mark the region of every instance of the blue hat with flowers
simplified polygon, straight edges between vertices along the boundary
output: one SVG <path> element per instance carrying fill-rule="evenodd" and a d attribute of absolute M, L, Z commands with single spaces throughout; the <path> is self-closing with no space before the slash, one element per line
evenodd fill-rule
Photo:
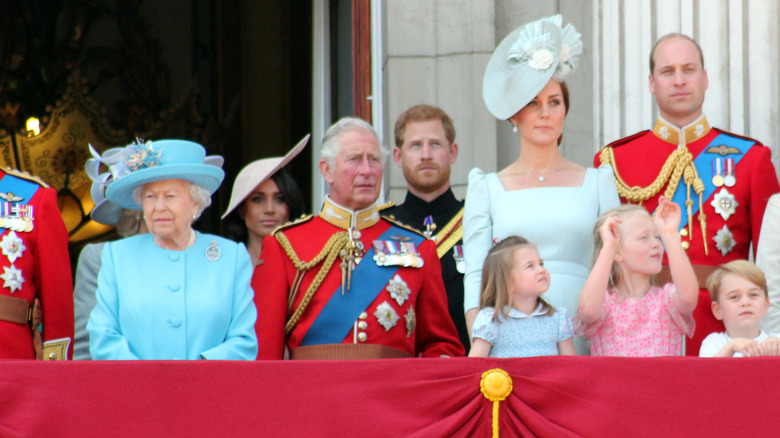
<path fill-rule="evenodd" d="M 124 148 L 119 161 L 110 168 L 114 180 L 105 191 L 109 201 L 122 208 L 139 210 L 143 208 L 133 200 L 132 193 L 135 188 L 147 183 L 169 179 L 181 179 L 197 184 L 213 194 L 219 187 L 224 177 L 224 171 L 215 163 L 206 157 L 204 147 L 195 142 L 169 139 L 153 141 L 137 141 Z"/>
<path fill-rule="evenodd" d="M 561 82 L 575 69 L 576 57 L 582 53 L 582 44 L 579 32 L 570 24 L 562 28 L 562 16 L 555 15 L 525 25 L 516 29 L 505 38 L 495 50 L 487 66 L 483 81 L 483 99 L 489 111 L 497 118 L 503 120 L 509 119 L 532 100 L 544 88 L 551 78 Z"/>

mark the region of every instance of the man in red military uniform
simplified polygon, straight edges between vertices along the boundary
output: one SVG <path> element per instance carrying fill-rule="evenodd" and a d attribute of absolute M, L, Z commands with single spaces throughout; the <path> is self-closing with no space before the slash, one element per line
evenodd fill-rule
<path fill-rule="evenodd" d="M 359 119 L 345 118 L 333 125 L 325 134 L 319 166 L 330 191 L 319 216 L 306 218 L 279 230 L 263 242 L 263 262 L 255 271 L 252 282 L 259 314 L 257 324 L 259 359 L 281 359 L 286 345 L 292 359 L 362 359 L 373 358 L 462 356 L 464 351 L 449 313 L 435 244 L 416 231 L 400 226 L 381 216 L 381 207 L 376 204 L 381 188 L 384 160 L 377 136 L 369 124 Z"/>
<path fill-rule="evenodd" d="M 73 291 L 67 244 L 68 234 L 58 210 L 56 192 L 34 177 L 15 171 L 6 169 L 0 171 L 0 258 L 2 290 L 0 288 L 0 358 L 53 359 L 70 359 L 72 352 L 71 342 L 74 330 Z M 37 297 L 42 310 L 43 324 L 43 350 L 39 351 L 40 343 L 34 323 L 33 303 Z"/>
<path fill-rule="evenodd" d="M 697 355 L 702 339 L 712 332 L 724 331 L 722 323 L 713 317 L 705 281 L 710 272 L 720 264 L 734 260 L 748 258 L 751 244 L 757 246 L 764 211 L 769 197 L 780 190 L 776 174 L 770 159 L 770 150 L 755 140 L 710 127 L 701 110 L 708 82 L 701 49 L 691 38 L 680 34 L 670 34 L 658 39 L 651 53 L 649 85 L 658 105 L 659 116 L 653 131 L 644 131 L 606 146 L 595 158 L 595 164 L 610 164 L 614 169 L 618 191 L 623 202 L 640 203 L 651 213 L 656 209 L 659 196 L 663 195 L 679 204 L 682 210 L 681 236 L 683 245 L 695 269 L 701 290 L 694 316 L 696 326 L 694 337 L 686 342 L 686 355 Z M 669 273 L 665 268 L 660 277 Z"/>

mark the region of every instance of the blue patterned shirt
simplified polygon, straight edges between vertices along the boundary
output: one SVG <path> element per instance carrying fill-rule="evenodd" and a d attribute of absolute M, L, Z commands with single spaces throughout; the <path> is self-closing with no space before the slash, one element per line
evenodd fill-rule
<path fill-rule="evenodd" d="M 540 304 L 532 314 L 528 315 L 509 306 L 505 307 L 506 318 L 499 314 L 498 321 L 493 321 L 495 307 L 485 307 L 480 310 L 473 325 L 472 337 L 483 339 L 492 345 L 489 356 L 499 358 L 526 357 L 558 355 L 558 342 L 573 337 L 573 329 L 572 320 L 568 316 L 565 308 L 558 308 L 552 316 L 546 316 Z"/>

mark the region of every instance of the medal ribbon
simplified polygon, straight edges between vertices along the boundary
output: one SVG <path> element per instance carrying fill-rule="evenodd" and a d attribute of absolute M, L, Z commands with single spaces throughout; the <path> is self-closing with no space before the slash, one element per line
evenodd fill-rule
<path fill-rule="evenodd" d="M 385 288 L 388 282 L 398 270 L 398 266 L 388 267 L 383 267 L 373 263 L 374 249 L 373 244 L 364 256 L 363 261 L 356 266 L 352 275 L 352 286 L 349 292 L 341 294 L 341 285 L 322 309 L 302 340 L 301 346 L 328 344 L 341 344 L 358 318 Z M 424 242 L 425 238 L 416 233 L 392 225 L 376 240 L 389 240 L 391 236 L 399 235 L 407 238 L 411 238 L 413 243 L 418 246 Z"/>
<path fill-rule="evenodd" d="M 4 175 L 0 181 L 0 193 L 11 193 L 15 196 L 23 198 L 20 202 L 10 203 L 0 199 L 0 212 L 11 211 L 11 207 L 14 205 L 26 205 L 41 186 L 36 183 L 31 182 L 9 175 Z M 6 233 L 7 229 L 0 229 L 0 236 Z"/>
<path fill-rule="evenodd" d="M 741 153 L 734 158 L 734 167 L 755 143 L 755 142 L 734 137 L 724 134 L 720 134 L 711 141 L 694 160 L 692 164 L 695 166 L 704 185 L 704 191 L 702 195 L 703 204 L 705 200 L 709 199 L 717 188 L 712 182 L 713 172 L 712 166 L 705 166 L 705 161 L 712 158 L 707 154 L 718 154 L 710 152 L 703 152 L 711 147 L 717 145 L 723 145 L 738 149 Z M 685 184 L 679 184 L 671 200 L 678 204 L 684 213 L 686 211 L 687 189 Z M 682 214 L 680 225 L 680 229 L 686 228 L 688 219 L 686 214 Z M 694 202 L 692 212 L 694 217 L 698 212 L 698 202 Z M 691 193 L 692 201 L 697 194 Z M 705 174 L 708 169 L 710 174 Z"/>

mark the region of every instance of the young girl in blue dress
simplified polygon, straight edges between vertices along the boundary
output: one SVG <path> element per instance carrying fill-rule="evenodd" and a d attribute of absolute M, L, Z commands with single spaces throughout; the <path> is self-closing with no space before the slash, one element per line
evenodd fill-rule
<path fill-rule="evenodd" d="M 502 240 L 489 251 L 483 265 L 480 309 L 473 326 L 472 333 L 473 342 L 469 357 L 523 357 L 557 355 L 575 355 L 572 321 L 564 308 L 555 309 L 540 296 L 549 289 L 550 275 L 539 255 L 537 248 L 522 237 L 511 236 Z"/>

